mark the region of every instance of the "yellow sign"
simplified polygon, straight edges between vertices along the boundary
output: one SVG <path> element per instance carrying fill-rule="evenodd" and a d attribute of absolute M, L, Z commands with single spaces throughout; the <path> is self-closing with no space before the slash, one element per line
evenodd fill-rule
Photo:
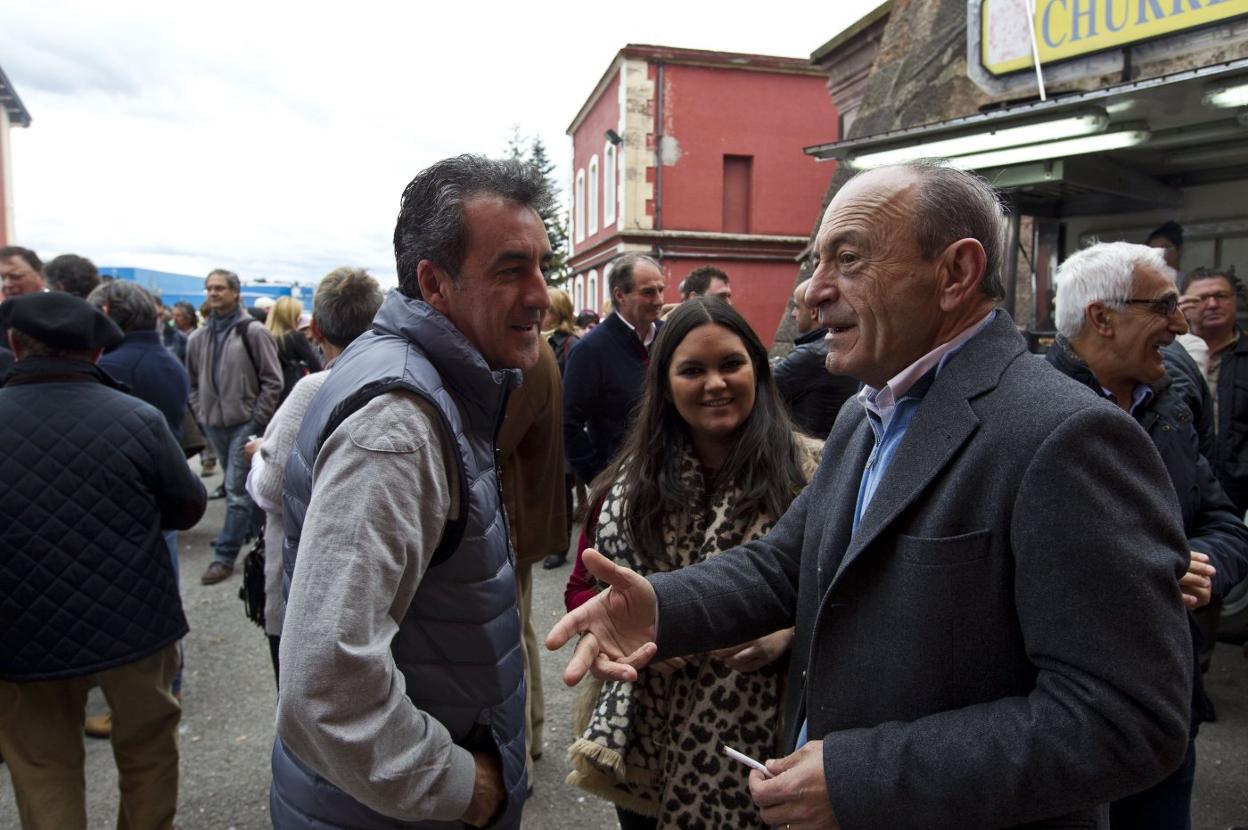
<path fill-rule="evenodd" d="M 1248 14 L 1248 0 L 1034 0 L 1034 32 L 1041 63 L 1046 64 L 1171 34 Z M 1027 21 L 1029 0 L 981 0 L 981 59 L 984 67 L 995 76 L 1032 68 L 1031 31 Z"/>

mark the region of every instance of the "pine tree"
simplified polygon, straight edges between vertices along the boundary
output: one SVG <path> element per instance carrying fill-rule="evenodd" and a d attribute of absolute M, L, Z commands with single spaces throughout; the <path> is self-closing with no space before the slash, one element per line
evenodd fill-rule
<path fill-rule="evenodd" d="M 518 124 L 513 124 L 511 136 L 507 140 L 506 158 L 509 160 L 525 160 L 525 151 L 523 138 L 520 132 L 520 128 Z"/>
<path fill-rule="evenodd" d="M 568 233 L 566 216 L 559 196 L 560 192 L 554 174 L 556 165 L 550 160 L 541 137 L 535 136 L 530 139 L 527 150 L 518 125 L 513 125 L 512 134 L 507 141 L 506 158 L 524 161 L 536 168 L 544 178 L 552 198 L 549 206 L 539 212 L 547 230 L 553 253 L 551 266 L 547 274 L 547 283 L 552 286 L 561 286 L 567 279 Z"/>
<path fill-rule="evenodd" d="M 567 280 L 568 230 L 563 208 L 559 195 L 559 189 L 553 174 L 557 167 L 549 158 L 540 136 L 535 136 L 530 143 L 528 161 L 543 175 L 552 197 L 549 206 L 540 212 L 547 229 L 550 242 L 554 255 L 547 276 L 547 283 L 553 286 L 561 285 Z"/>

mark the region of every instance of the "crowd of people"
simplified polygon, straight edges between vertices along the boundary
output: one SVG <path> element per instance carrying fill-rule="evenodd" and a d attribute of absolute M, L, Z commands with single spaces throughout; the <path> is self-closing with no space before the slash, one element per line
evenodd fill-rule
<path fill-rule="evenodd" d="M 539 212 L 551 199 L 541 174 L 522 163 L 462 155 L 427 167 L 405 189 L 393 238 L 399 287 L 385 294 L 365 270 L 339 267 L 318 281 L 309 315 L 289 296 L 252 313 L 233 271 L 207 274 L 204 306 L 165 306 L 135 282 L 101 279 L 89 260 L 2 247 L 0 434 L 0 624 L 0 745 L 24 828 L 85 827 L 82 730 L 110 736 L 119 770 L 122 827 L 171 828 L 176 817 L 182 614 L 176 534 L 201 520 L 209 495 L 187 459 L 223 473 L 224 517 L 202 585 L 231 581 L 250 542 L 242 582 L 268 640 L 278 693 L 269 813 L 275 828 L 519 827 L 546 721 L 531 570 L 571 564 L 563 617 L 543 639 L 547 649 L 574 642 L 563 680 L 581 682 L 567 783 L 613 804 L 621 828 L 1189 827 L 1197 727 L 1214 713 L 1200 678 L 1206 642 L 1196 616 L 1248 575 L 1248 342 L 1237 325 L 1235 275 L 1199 267 L 1180 274 L 1181 228 L 1164 225 L 1146 245 L 1100 242 L 1070 256 L 1057 272 L 1056 341 L 1044 357 L 1032 355 L 1002 302 L 1005 212 L 995 191 L 975 176 L 930 162 L 883 168 L 853 177 L 828 205 L 816 236 L 814 272 L 793 291 L 794 349 L 775 361 L 733 303 L 730 274 L 710 266 L 687 273 L 668 306 L 664 265 L 643 251 L 617 255 L 607 274 L 612 309 L 600 319 L 546 282 L 553 253 Z M 100 686 L 111 714 L 84 725 L 87 690 Z"/>

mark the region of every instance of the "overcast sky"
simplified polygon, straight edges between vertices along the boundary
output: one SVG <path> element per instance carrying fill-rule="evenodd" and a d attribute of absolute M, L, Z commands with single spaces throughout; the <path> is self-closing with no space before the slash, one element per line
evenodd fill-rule
<path fill-rule="evenodd" d="M 620 47 L 629 42 L 804 57 L 875 5 L 877 0 L 845 0 L 820 4 L 782 0 L 754 3 L 675 2 L 631 4 L 450 2 L 422 3 L 216 2 L 196 5 L 174 2 L 7 0 L 0 6 L 0 64 L 33 117 L 31 128 L 11 131 L 17 241 L 47 258 L 65 252 L 81 253 L 101 265 L 144 267 L 194 274 L 225 266 L 244 276 L 314 281 L 338 264 L 364 265 L 385 282 L 394 282 L 391 232 L 403 186 L 425 165 L 461 151 L 501 155 L 515 124 L 526 135 L 540 135 L 559 165 L 565 200 L 571 149 L 564 131 Z M 586 20 L 585 8 L 601 10 Z"/>

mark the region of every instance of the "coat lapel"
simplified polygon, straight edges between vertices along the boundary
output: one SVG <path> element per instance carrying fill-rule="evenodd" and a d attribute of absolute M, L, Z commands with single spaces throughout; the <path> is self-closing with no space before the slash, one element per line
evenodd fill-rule
<path fill-rule="evenodd" d="M 909 506 L 914 503 L 978 428 L 979 421 L 968 401 L 994 387 L 1006 366 L 1024 350 L 1025 345 L 1008 314 L 999 310 L 995 319 L 943 368 L 925 397 L 874 496 L 864 513 L 832 578 L 829 590 L 834 587 L 850 564 Z M 851 516 L 865 459 L 854 466 L 859 475 L 840 495 L 849 509 L 837 512 Z"/>
<path fill-rule="evenodd" d="M 819 562 L 819 595 L 823 596 L 838 565 L 836 557 L 847 548 L 852 533 L 855 498 L 864 468 L 874 442 L 874 435 L 857 401 L 846 404 L 857 407 L 852 426 L 847 427 L 848 437 L 839 442 L 834 432 L 829 438 L 828 444 L 845 447 L 836 461 L 832 482 L 820 492 L 829 494 L 831 503 L 811 506 L 811 512 L 824 515 L 817 551 Z"/>

